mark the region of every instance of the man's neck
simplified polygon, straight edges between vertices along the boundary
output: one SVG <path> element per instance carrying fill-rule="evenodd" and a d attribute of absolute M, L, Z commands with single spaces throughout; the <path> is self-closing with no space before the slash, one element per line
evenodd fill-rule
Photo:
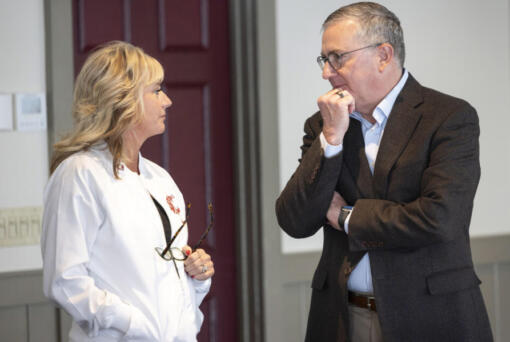
<path fill-rule="evenodd" d="M 358 112 L 364 119 L 368 121 L 372 124 L 375 124 L 376 120 L 373 116 L 373 112 L 378 105 L 393 89 L 398 83 L 402 77 L 404 72 L 404 68 L 400 68 L 388 74 L 386 78 L 382 80 L 381 95 L 377 101 L 371 105 L 366 109 L 360 109 Z"/>

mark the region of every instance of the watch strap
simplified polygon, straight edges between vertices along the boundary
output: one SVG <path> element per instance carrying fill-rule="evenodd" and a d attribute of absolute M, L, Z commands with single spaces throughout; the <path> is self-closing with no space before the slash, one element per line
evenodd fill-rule
<path fill-rule="evenodd" d="M 351 212 L 352 212 L 353 208 L 352 206 L 342 206 L 341 209 L 338 221 L 339 225 L 342 229 L 344 229 L 344 225 L 346 220 Z"/>

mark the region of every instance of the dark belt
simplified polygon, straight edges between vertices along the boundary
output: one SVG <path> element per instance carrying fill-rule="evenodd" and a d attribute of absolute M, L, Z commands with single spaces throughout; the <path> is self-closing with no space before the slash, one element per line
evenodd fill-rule
<path fill-rule="evenodd" d="M 365 295 L 356 293 L 349 291 L 348 294 L 348 299 L 349 303 L 359 307 L 362 308 L 371 310 L 375 312 L 377 311 L 376 306 L 375 297 L 369 295 Z"/>

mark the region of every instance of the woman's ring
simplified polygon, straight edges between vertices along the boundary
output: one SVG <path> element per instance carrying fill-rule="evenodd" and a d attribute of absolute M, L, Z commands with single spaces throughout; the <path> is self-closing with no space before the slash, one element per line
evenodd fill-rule
<path fill-rule="evenodd" d="M 338 91 L 337 94 L 340 98 L 344 98 L 345 96 L 343 92 L 344 91 Z"/>
<path fill-rule="evenodd" d="M 209 268 L 205 265 L 202 265 L 201 273 L 206 273 L 208 269 Z"/>

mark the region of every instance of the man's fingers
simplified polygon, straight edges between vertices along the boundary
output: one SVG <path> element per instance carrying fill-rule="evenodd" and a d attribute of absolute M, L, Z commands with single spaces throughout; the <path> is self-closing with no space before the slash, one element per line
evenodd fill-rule
<path fill-rule="evenodd" d="M 320 109 L 322 113 L 331 116 L 343 111 L 342 110 L 343 107 L 347 113 L 351 113 L 350 112 L 348 107 L 352 107 L 354 103 L 354 99 L 350 93 L 346 90 L 338 89 L 332 89 L 325 94 L 319 97 L 317 102 Z"/>

